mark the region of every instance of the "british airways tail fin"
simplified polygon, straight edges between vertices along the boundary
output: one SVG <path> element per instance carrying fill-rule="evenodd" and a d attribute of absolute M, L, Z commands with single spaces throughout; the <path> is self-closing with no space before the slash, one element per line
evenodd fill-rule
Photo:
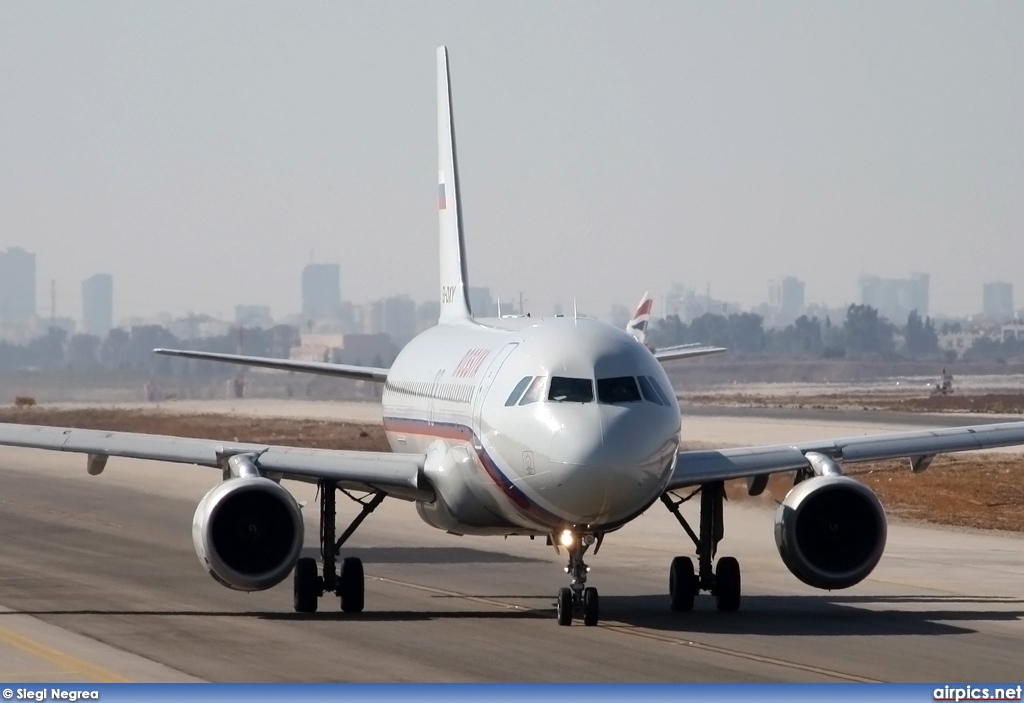
<path fill-rule="evenodd" d="M 467 268 L 461 219 L 461 203 L 450 90 L 449 85 L 450 80 L 446 47 L 442 46 L 437 49 L 437 89 L 439 174 L 438 197 L 440 238 L 440 323 L 472 319 L 468 298 Z"/>
<path fill-rule="evenodd" d="M 628 323 L 625 330 L 639 341 L 644 344 L 647 328 L 652 310 L 653 300 L 649 292 L 644 295 L 635 312 L 633 317 Z"/>

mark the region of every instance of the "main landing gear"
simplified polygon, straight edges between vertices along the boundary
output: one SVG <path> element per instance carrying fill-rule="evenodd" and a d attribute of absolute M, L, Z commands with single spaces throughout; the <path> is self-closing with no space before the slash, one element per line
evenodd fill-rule
<path fill-rule="evenodd" d="M 304 557 L 299 559 L 294 570 L 294 611 L 302 613 L 311 613 L 317 610 L 319 597 L 327 593 L 333 593 L 339 596 L 341 610 L 347 613 L 357 613 L 362 611 L 364 606 L 364 575 L 362 561 L 356 557 L 345 558 L 341 563 L 340 574 L 336 568 L 337 556 L 341 547 L 370 513 L 385 499 L 385 493 L 374 493 L 371 497 L 357 498 L 345 491 L 347 495 L 362 506 L 361 510 L 341 536 L 335 541 L 336 501 L 337 485 L 331 481 L 323 480 L 319 482 L 320 546 L 323 565 L 323 575 L 318 575 L 316 558 Z"/>
<path fill-rule="evenodd" d="M 732 557 L 720 557 L 716 569 L 711 568 L 719 543 L 724 536 L 723 505 L 725 495 L 723 482 L 715 482 L 702 485 L 699 489 L 681 499 L 675 500 L 666 493 L 660 499 L 675 516 L 697 548 L 698 570 L 695 574 L 693 562 L 690 557 L 678 556 L 671 562 L 669 578 L 670 606 L 673 611 L 689 611 L 693 609 L 695 596 L 701 592 L 709 592 L 715 596 L 717 608 L 723 612 L 736 612 L 740 607 L 741 579 L 738 561 Z M 700 512 L 699 535 L 694 532 L 680 511 L 679 505 L 700 494 Z"/>
<path fill-rule="evenodd" d="M 568 566 L 564 570 L 570 575 L 571 581 L 570 586 L 561 588 L 558 593 L 556 610 L 558 624 L 562 626 L 571 626 L 574 615 L 582 615 L 584 625 L 589 626 L 597 625 L 599 618 L 599 597 L 596 587 L 586 587 L 587 574 L 590 568 L 583 562 L 583 555 L 595 540 L 594 535 L 590 534 L 579 537 L 566 530 L 560 535 L 559 542 L 567 549 L 569 556 Z M 600 542 L 598 537 L 598 548 Z"/>

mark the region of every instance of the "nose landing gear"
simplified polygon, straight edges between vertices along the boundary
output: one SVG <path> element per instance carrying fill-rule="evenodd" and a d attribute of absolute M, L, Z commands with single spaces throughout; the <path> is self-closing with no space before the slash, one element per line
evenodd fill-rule
<path fill-rule="evenodd" d="M 583 555 L 595 540 L 594 535 L 588 534 L 580 538 L 567 531 L 562 533 L 560 542 L 568 550 L 569 560 L 565 571 L 570 575 L 571 581 L 570 586 L 561 588 L 557 597 L 557 623 L 562 626 L 571 626 L 574 615 L 581 614 L 585 626 L 597 626 L 599 619 L 599 596 L 596 588 L 586 586 L 587 575 L 589 568 L 583 560 Z"/>

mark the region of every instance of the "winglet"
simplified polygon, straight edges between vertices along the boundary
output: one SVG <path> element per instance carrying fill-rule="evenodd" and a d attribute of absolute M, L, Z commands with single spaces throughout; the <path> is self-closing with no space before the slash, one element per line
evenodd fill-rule
<path fill-rule="evenodd" d="M 437 49 L 437 86 L 439 175 L 438 194 L 440 240 L 440 323 L 472 319 L 468 296 L 467 270 L 461 212 L 461 202 L 450 89 L 450 80 L 446 47 L 442 46 Z"/>
<path fill-rule="evenodd" d="M 627 324 L 626 331 L 640 342 L 644 343 L 647 328 L 652 310 L 653 300 L 649 292 L 645 293 L 636 310 L 633 317 Z"/>

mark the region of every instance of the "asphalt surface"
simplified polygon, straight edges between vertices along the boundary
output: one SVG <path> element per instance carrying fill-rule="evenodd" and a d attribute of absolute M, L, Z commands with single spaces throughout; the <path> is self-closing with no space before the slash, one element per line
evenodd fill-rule
<path fill-rule="evenodd" d="M 774 548 L 771 505 L 728 505 L 723 553 L 737 556 L 743 569 L 744 598 L 738 614 L 718 614 L 710 597 L 700 597 L 695 612 L 677 615 L 667 609 L 667 568 L 673 555 L 693 553 L 681 529 L 660 505 L 609 538 L 597 555 L 589 555 L 590 581 L 601 592 L 601 626 L 561 628 L 554 622 L 554 594 L 566 581 L 563 558 L 539 540 L 454 537 L 423 526 L 409 504 L 388 500 L 358 530 L 343 554 L 361 556 L 368 576 L 365 614 L 342 615 L 334 598 L 322 598 L 317 615 L 292 613 L 290 581 L 261 594 L 236 593 L 220 586 L 200 568 L 191 544 L 191 518 L 198 500 L 220 477 L 209 469 L 112 458 L 102 477 L 86 477 L 84 456 L 0 448 L 0 605 L 0 677 L 9 680 L 44 680 L 379 681 L 1020 681 L 1024 639 L 1024 540 L 1017 536 L 949 531 L 899 524 L 891 526 L 887 553 L 869 580 L 847 591 L 828 593 L 805 587 L 787 572 Z M 307 510 L 307 545 L 315 545 L 313 502 Z M 311 487 L 291 484 L 299 500 L 314 500 Z M 729 435 L 740 439 L 741 427 L 727 424 Z M 845 427 L 832 426 L 833 434 L 850 434 Z M 343 497 L 338 507 L 353 516 Z"/>

